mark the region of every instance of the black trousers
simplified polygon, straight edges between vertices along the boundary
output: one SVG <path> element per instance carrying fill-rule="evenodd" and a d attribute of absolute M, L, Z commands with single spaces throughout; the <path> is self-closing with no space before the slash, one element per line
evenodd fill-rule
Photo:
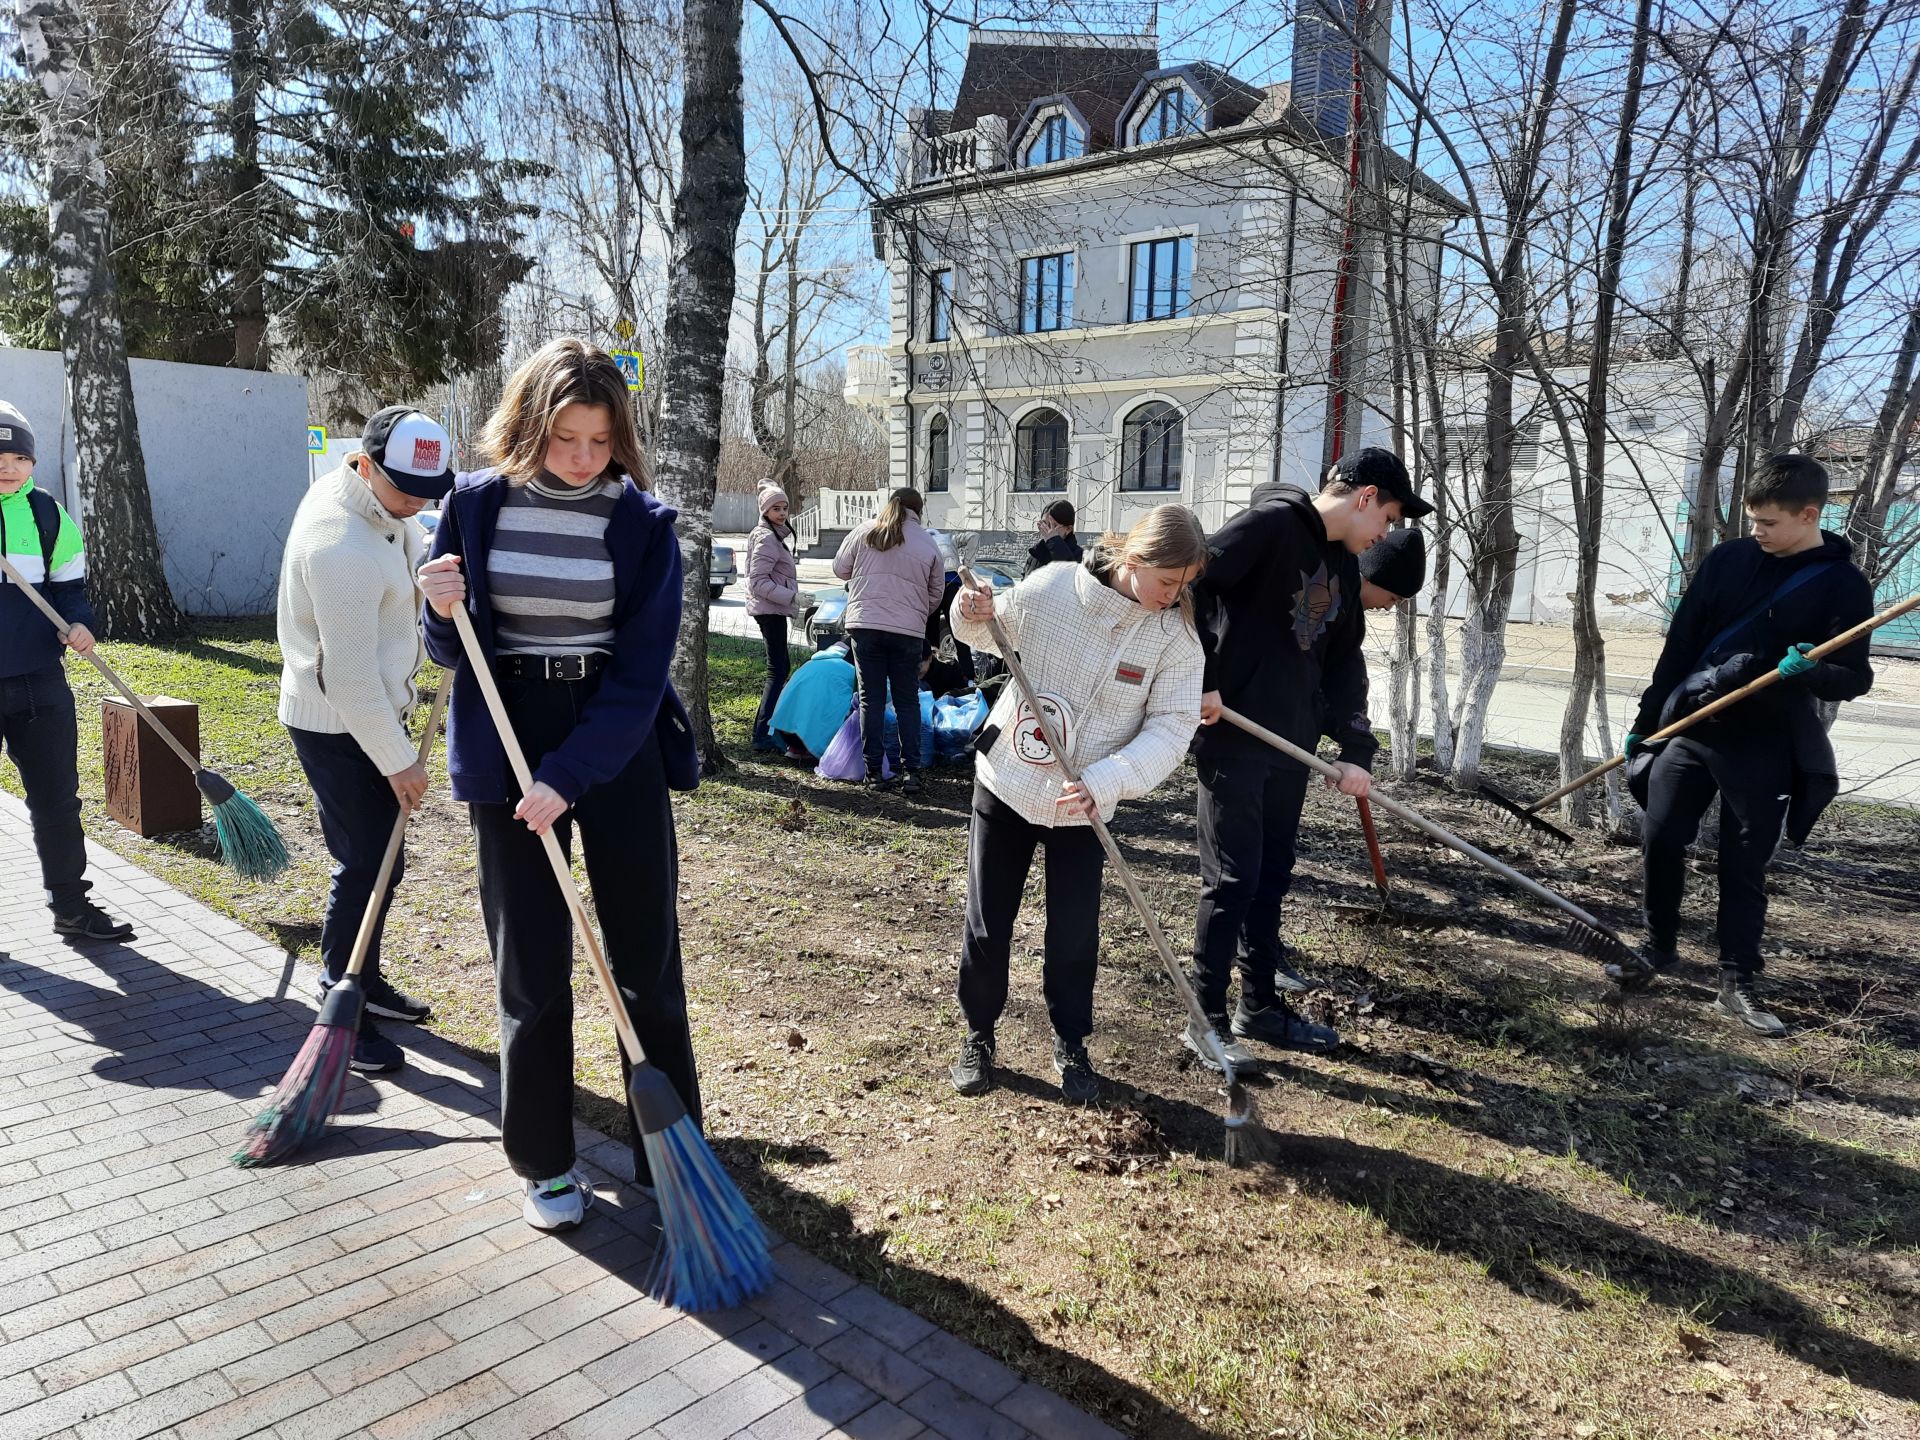
<path fill-rule="evenodd" d="M 1699 739 L 1685 734 L 1666 743 L 1649 773 L 1644 833 L 1645 913 L 1650 942 L 1670 949 L 1677 935 L 1685 881 L 1685 856 L 1716 793 L 1721 797 L 1717 936 L 1722 966 L 1755 975 L 1764 967 L 1759 948 L 1767 912 L 1766 869 L 1783 831 L 1793 777 L 1791 755 L 1783 737 L 1736 736 Z"/>
<path fill-rule="evenodd" d="M 850 631 L 861 705 L 863 753 L 869 778 L 881 776 L 884 745 L 884 717 L 890 691 L 897 719 L 900 768 L 908 772 L 920 769 L 919 664 L 924 646 L 920 637 L 864 628 Z"/>
<path fill-rule="evenodd" d="M 1223 747 L 1198 757 L 1198 835 L 1202 886 L 1197 915 L 1193 981 L 1207 1015 L 1224 1015 L 1231 976 L 1238 967 L 1245 1002 L 1258 1009 L 1274 1003 L 1276 967 L 1280 958 L 1280 919 L 1295 864 L 1298 827 L 1310 772 L 1296 761 L 1264 747 L 1257 751 Z"/>
<path fill-rule="evenodd" d="M 21 777 L 49 907 L 57 913 L 68 914 L 83 905 L 91 883 L 85 879 L 86 857 L 77 776 L 77 721 L 74 697 L 61 665 L 0 679 L 0 736 Z"/>
<path fill-rule="evenodd" d="M 327 977 L 336 981 L 343 977 L 378 875 L 379 867 L 400 807 L 390 784 L 350 734 L 329 734 L 288 726 L 297 756 L 313 790 L 325 844 L 334 862 L 321 930 L 321 958 Z M 405 854 L 403 846 L 382 902 L 362 973 L 371 977 L 379 972 L 381 939 L 394 892 L 404 875 Z"/>
<path fill-rule="evenodd" d="M 1036 847 L 1045 846 L 1046 924 L 1044 946 L 1043 988 L 1052 1028 L 1061 1039 L 1083 1043 L 1093 1030 L 1093 994 L 1098 961 L 1101 878 L 1105 855 L 1091 826 L 1044 827 L 1032 824 L 976 782 L 968 845 L 968 892 L 957 995 L 969 1028 L 991 1033 L 1003 1011 L 1008 997 L 1012 935 Z"/>
<path fill-rule="evenodd" d="M 482 908 L 495 966 L 501 1042 L 503 1147 L 514 1172 L 531 1180 L 558 1177 L 574 1164 L 573 930 L 567 905 L 537 836 L 512 814 L 517 795 L 506 804 L 470 804 Z M 687 1013 L 677 915 L 677 850 L 672 813 L 657 738 L 652 734 L 616 779 L 588 790 L 554 828 L 570 859 L 573 834 L 578 829 L 599 926 L 610 964 L 649 1061 L 668 1076 L 696 1123 L 701 1118 L 700 1098 Z M 502 697 L 531 767 L 566 738 L 598 683 L 596 677 L 579 682 L 501 680 Z M 643 1184 L 651 1181 L 636 1124 L 634 1131 L 635 1174 Z"/>
<path fill-rule="evenodd" d="M 791 662 L 788 644 L 788 622 L 786 616 L 762 615 L 755 618 L 767 650 L 768 675 L 752 730 L 752 744 L 756 746 L 770 746 L 774 744 L 769 726 L 773 712 L 790 676 Z"/>

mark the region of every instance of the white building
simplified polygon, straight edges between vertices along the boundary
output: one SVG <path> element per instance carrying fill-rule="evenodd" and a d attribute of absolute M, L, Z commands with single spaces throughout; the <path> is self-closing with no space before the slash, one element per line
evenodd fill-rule
<path fill-rule="evenodd" d="M 1312 485 L 1328 459 L 1336 403 L 1345 445 L 1365 443 L 1370 409 L 1333 401 L 1329 377 L 1336 289 L 1347 256 L 1342 352 L 1354 391 L 1371 379 L 1371 268 L 1364 243 L 1344 251 L 1347 141 L 1320 131 L 1302 110 L 1344 117 L 1346 105 L 1313 105 L 1301 75 L 1350 72 L 1308 46 L 1293 85 L 1254 89 L 1212 64 L 1162 65 L 1155 38 L 975 30 L 952 110 L 916 112 L 900 142 L 897 190 L 876 209 L 876 246 L 891 275 L 891 340 L 885 351 L 891 482 L 926 492 L 931 524 L 992 539 L 1023 534 L 1053 499 L 1073 501 L 1082 532 L 1124 528 L 1153 504 L 1188 503 L 1211 530 L 1244 505 L 1255 485 L 1276 476 Z M 1388 185 L 1414 197 L 1436 234 L 1456 205 L 1439 187 L 1387 156 Z"/>

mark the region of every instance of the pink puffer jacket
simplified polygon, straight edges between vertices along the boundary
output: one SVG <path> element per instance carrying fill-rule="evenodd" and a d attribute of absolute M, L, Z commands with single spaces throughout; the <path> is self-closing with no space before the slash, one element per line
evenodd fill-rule
<path fill-rule="evenodd" d="M 945 569 L 936 543 L 916 518 L 908 517 L 901 544 L 887 551 L 876 550 L 866 542 L 876 523 L 870 521 L 850 533 L 840 547 L 833 563 L 835 575 L 848 582 L 849 599 L 845 622 L 847 630 L 870 629 L 924 638 L 928 621 L 945 594 Z"/>
<path fill-rule="evenodd" d="M 745 609 L 750 616 L 795 616 L 798 590 L 796 557 L 782 537 L 763 521 L 748 536 L 745 572 L 748 596 Z M 788 526 L 786 536 L 791 538 L 792 530 Z"/>

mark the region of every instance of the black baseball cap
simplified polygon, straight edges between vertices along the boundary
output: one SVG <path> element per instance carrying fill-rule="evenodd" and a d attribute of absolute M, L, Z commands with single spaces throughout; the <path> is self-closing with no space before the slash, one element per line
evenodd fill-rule
<path fill-rule="evenodd" d="M 1392 529 L 1357 558 L 1361 577 L 1395 596 L 1404 599 L 1417 595 L 1425 585 L 1427 568 L 1423 532 L 1410 528 Z"/>
<path fill-rule="evenodd" d="M 1334 464 L 1331 477 L 1356 488 L 1374 485 L 1385 498 L 1400 502 L 1404 519 L 1417 520 L 1432 514 L 1433 506 L 1415 493 L 1407 469 L 1398 455 L 1383 447 L 1367 446 L 1347 454 Z"/>
<path fill-rule="evenodd" d="M 402 405 L 385 407 L 369 419 L 364 429 L 360 448 L 380 466 L 389 482 L 404 493 L 419 499 L 442 500 L 453 487 L 455 474 L 449 463 L 452 458 L 451 440 L 444 428 L 430 417 L 410 407 Z"/>

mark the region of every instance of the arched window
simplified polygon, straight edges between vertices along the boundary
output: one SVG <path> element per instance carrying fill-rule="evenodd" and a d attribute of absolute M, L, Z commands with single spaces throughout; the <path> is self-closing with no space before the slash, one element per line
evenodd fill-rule
<path fill-rule="evenodd" d="M 1069 433 L 1068 422 L 1058 411 L 1042 408 L 1028 413 L 1018 424 L 1015 437 L 1015 489 L 1021 491 L 1058 491 L 1066 489 Z"/>
<path fill-rule="evenodd" d="M 1183 421 L 1180 412 L 1170 404 L 1155 401 L 1141 405 L 1128 414 L 1123 425 L 1122 464 L 1119 487 L 1124 491 L 1179 491 L 1182 481 L 1183 449 Z"/>
<path fill-rule="evenodd" d="M 1085 137 L 1081 130 L 1064 111 L 1052 111 L 1036 121 L 1029 133 L 1029 139 L 1023 154 L 1023 165 L 1033 166 L 1085 155 Z"/>
<path fill-rule="evenodd" d="M 927 488 L 929 493 L 942 493 L 949 491 L 950 457 L 950 435 L 948 418 L 942 414 L 936 414 L 930 421 L 927 434 Z"/>
<path fill-rule="evenodd" d="M 1182 85 L 1175 82 L 1162 91 L 1152 103 L 1137 128 L 1137 143 L 1151 143 L 1198 131 L 1199 113 L 1193 95 Z"/>

